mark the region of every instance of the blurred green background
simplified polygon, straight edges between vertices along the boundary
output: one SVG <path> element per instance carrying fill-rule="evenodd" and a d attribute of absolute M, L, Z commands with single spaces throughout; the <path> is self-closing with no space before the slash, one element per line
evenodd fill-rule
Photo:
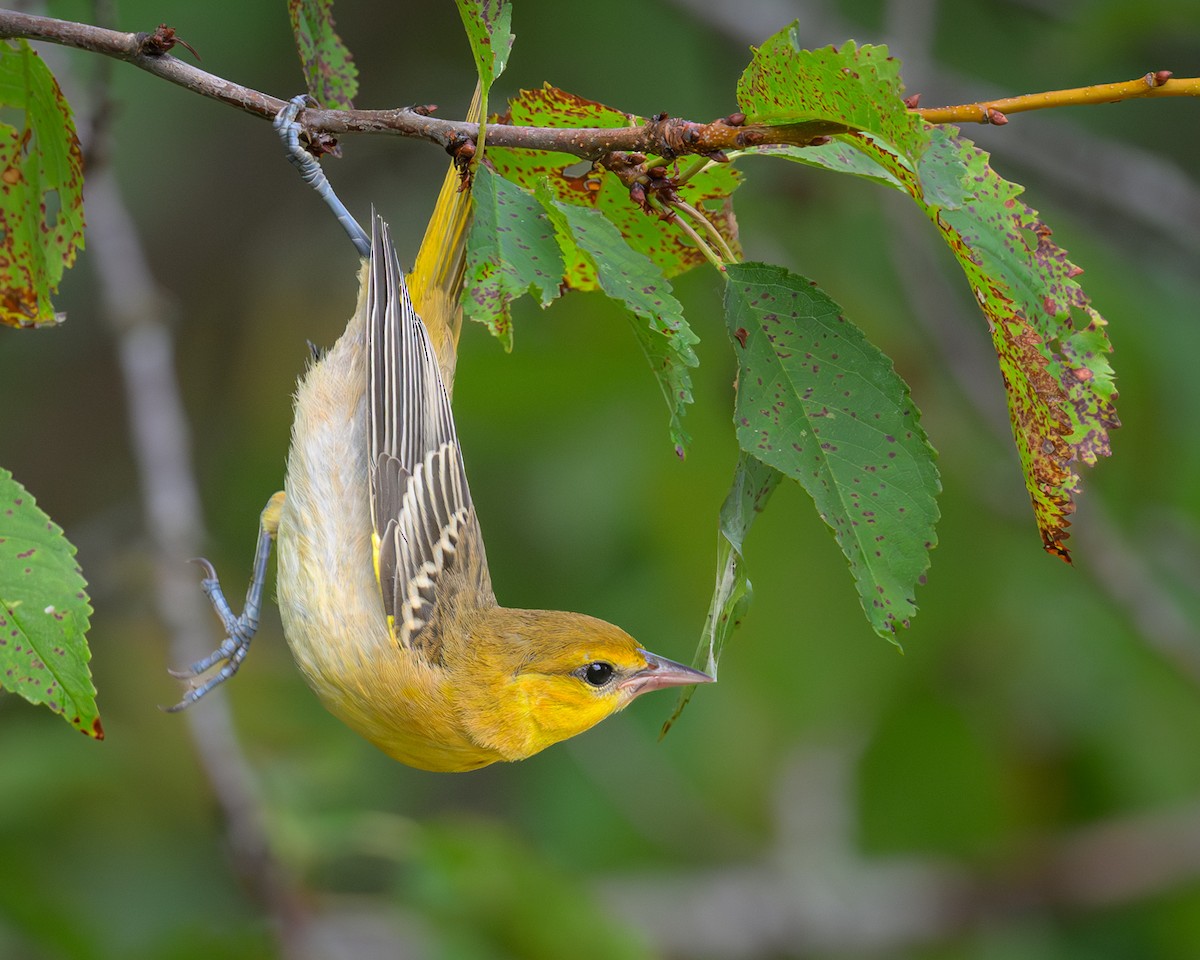
<path fill-rule="evenodd" d="M 115 345 L 99 315 L 90 248 L 62 285 L 63 327 L 38 333 L 0 332 L 0 458 L 76 543 L 96 608 L 90 640 L 107 741 L 90 743 L 46 711 L 0 696 L 0 958 L 382 957 L 479 958 L 1192 958 L 1200 956 L 1200 399 L 1197 263 L 1200 259 L 1199 104 L 1182 98 L 1014 117 L 1007 127 L 969 130 L 1054 229 L 1110 326 L 1122 399 L 1113 459 L 1086 473 L 1069 567 L 1042 553 L 1013 450 L 994 429 L 1006 415 L 983 321 L 947 252 L 903 199 L 865 183 L 757 159 L 736 199 L 745 252 L 814 277 L 894 360 L 911 385 L 944 472 L 940 542 L 902 656 L 866 626 L 841 554 L 800 490 L 782 487 L 746 543 L 756 601 L 713 686 L 701 690 L 665 742 L 655 742 L 672 697 L 651 696 L 586 735 L 525 762 L 457 776 L 412 771 L 389 760 L 323 713 L 292 664 L 272 605 L 241 677 L 225 688 L 278 874 L 293 896 L 285 916 L 256 899 L 183 719 L 156 709 L 176 699 L 166 629 L 155 608 L 155 565 L 185 566 L 189 556 L 157 557 L 145 526 Z M 476 327 L 463 336 L 455 405 L 499 595 L 507 604 L 583 610 L 621 624 L 659 653 L 690 658 L 712 588 L 716 516 L 732 471 L 731 365 L 714 274 L 701 269 L 675 283 L 701 342 L 688 459 L 674 457 L 659 392 L 618 309 L 601 297 L 573 295 L 544 313 L 522 303 L 511 357 Z M 282 481 L 293 385 L 312 342 L 332 343 L 354 306 L 357 261 L 334 221 L 283 160 L 268 125 L 116 63 L 113 164 L 168 310 L 207 526 L 203 548 L 235 595 L 248 575 L 259 509 Z M 707 119 L 728 113 L 748 48 L 797 16 L 805 44 L 889 41 L 924 106 L 1128 78 L 1163 68 L 1200 75 L 1200 10 L 1194 0 L 1135 5 L 1120 0 L 784 3 L 773 0 L 612 0 L 597 4 L 515 0 L 516 47 L 493 100 L 545 81 L 631 112 Z M 338 2 L 338 27 L 362 71 L 361 107 L 437 102 L 444 117 L 461 117 L 473 87 L 471 60 L 453 4 Z M 124 0 L 116 23 L 125 31 L 171 24 L 216 74 L 284 98 L 303 89 L 283 4 Z M 384 212 L 411 263 L 447 159 L 425 143 L 360 136 L 324 166 L 351 210 Z M 76 93 L 94 87 L 97 57 L 54 49 L 47 56 Z M 91 4 L 60 2 L 55 15 L 92 20 Z"/>

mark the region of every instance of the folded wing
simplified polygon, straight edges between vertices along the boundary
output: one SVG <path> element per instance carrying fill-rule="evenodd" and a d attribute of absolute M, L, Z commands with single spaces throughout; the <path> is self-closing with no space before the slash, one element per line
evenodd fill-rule
<path fill-rule="evenodd" d="M 467 483 L 448 394 L 429 335 L 412 304 L 386 224 L 374 215 L 367 298 L 370 495 L 382 600 L 397 641 L 434 662 L 442 660 L 443 625 L 463 601 L 493 602 L 480 534 Z"/>

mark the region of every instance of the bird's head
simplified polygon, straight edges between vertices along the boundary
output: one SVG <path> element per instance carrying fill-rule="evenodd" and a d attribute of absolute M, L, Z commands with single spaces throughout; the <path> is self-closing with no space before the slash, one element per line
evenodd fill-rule
<path fill-rule="evenodd" d="M 648 652 L 620 628 L 586 615 L 548 611 L 498 610 L 487 632 L 494 642 L 484 653 L 482 670 L 489 674 L 482 686 L 487 701 L 468 705 L 468 714 L 479 723 L 472 734 L 511 759 L 525 758 L 556 742 L 575 736 L 624 707 L 642 693 L 669 687 L 711 682 L 713 678 L 702 672 Z"/>

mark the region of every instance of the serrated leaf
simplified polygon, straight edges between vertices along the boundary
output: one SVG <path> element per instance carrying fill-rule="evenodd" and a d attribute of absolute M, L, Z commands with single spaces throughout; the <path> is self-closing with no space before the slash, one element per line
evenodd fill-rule
<path fill-rule="evenodd" d="M 86 735 L 99 739 L 104 736 L 95 702 L 95 691 L 87 664 L 91 656 L 83 636 L 88 628 L 91 608 L 73 548 L 62 532 L 36 504 L 32 496 L 6 470 L 0 469 L 0 687 L 19 694 L 33 704 L 45 704 Z"/>
<path fill-rule="evenodd" d="M 747 148 L 738 152 L 737 156 L 779 156 L 803 165 L 817 167 L 839 173 L 849 174 L 897 189 L 906 190 L 901 183 L 871 158 L 837 138 L 826 144 L 803 147 L 784 145 L 771 145 Z"/>
<path fill-rule="evenodd" d="M 739 365 L 735 422 L 740 448 L 799 482 L 811 496 L 849 562 L 864 610 L 877 633 L 890 639 L 897 625 L 906 625 L 916 610 L 914 593 L 929 564 L 928 552 L 936 543 L 934 527 L 939 515 L 935 497 L 941 488 L 933 454 L 904 381 L 897 375 L 890 360 L 841 314 L 839 306 L 809 280 L 769 264 L 747 263 L 727 266 L 726 320 Z"/>
<path fill-rule="evenodd" d="M 324 107 L 332 109 L 353 109 L 353 99 L 358 93 L 358 72 L 349 50 L 336 32 L 332 8 L 332 0 L 288 0 L 289 15 L 309 94 Z"/>
<path fill-rule="evenodd" d="M 470 44 L 485 97 L 488 89 L 504 71 L 515 38 L 511 32 L 511 7 L 507 0 L 455 0 Z"/>
<path fill-rule="evenodd" d="M 878 48 L 845 46 L 809 53 L 798 50 L 793 25 L 760 47 L 739 85 L 739 101 L 750 119 L 766 122 L 796 122 L 817 118 L 858 127 L 864 134 L 839 135 L 828 145 L 812 148 L 777 147 L 749 149 L 743 153 L 769 153 L 874 180 L 907 192 L 934 224 L 958 260 L 986 317 L 998 358 L 1023 473 L 1045 549 L 1069 561 L 1065 540 L 1079 482 L 1073 462 L 1091 463 L 1109 452 L 1108 432 L 1119 424 L 1105 323 L 1074 278 L 1081 272 L 1052 240 L 1049 228 L 1019 198 L 1022 188 L 1001 178 L 989 165 L 987 155 L 951 128 L 927 126 L 903 106 L 896 64 Z M 875 175 L 861 162 L 864 158 L 879 166 Z M 862 152 L 858 159 L 844 148 Z"/>
<path fill-rule="evenodd" d="M 486 144 L 486 125 L 488 118 L 488 102 L 491 85 L 504 70 L 515 38 L 511 31 L 511 7 L 507 0 L 455 0 L 470 44 L 478 75 L 478 95 L 480 107 L 480 122 L 475 167 L 480 167 Z"/>
<path fill-rule="evenodd" d="M 614 224 L 630 247 L 653 261 L 668 279 L 707 261 L 679 227 L 648 215 L 631 201 L 626 187 L 614 176 L 582 169 L 578 156 L 544 151 L 516 151 L 491 147 L 488 156 L 500 174 L 532 192 L 544 178 L 555 200 L 563 203 L 596 209 Z M 646 122 L 641 119 L 547 85 L 540 90 L 524 91 L 510 103 L 509 112 L 500 122 L 517 125 L 563 127 L 622 127 Z M 728 199 L 740 182 L 740 175 L 727 164 L 712 163 L 682 186 L 679 193 L 682 200 L 701 209 L 735 251 L 739 251 L 736 222 Z M 572 289 L 591 290 L 599 287 L 594 268 L 583 257 L 567 263 L 566 282 Z"/>
<path fill-rule="evenodd" d="M 77 251 L 83 247 L 82 156 L 70 109 L 49 69 L 24 40 L 0 42 L 0 107 L 11 107 L 25 114 L 21 130 L 0 122 L 0 322 L 17 328 L 57 323 L 63 316 L 55 314 L 51 300 L 65 269 L 73 264 Z"/>
<path fill-rule="evenodd" d="M 819 120 L 851 127 L 854 131 L 834 137 L 871 158 L 897 180 L 916 187 L 916 165 L 927 147 L 928 136 L 921 121 L 904 106 L 898 61 L 888 55 L 887 47 L 847 43 L 811 51 L 800 48 L 796 22 L 775 34 L 754 51 L 753 59 L 738 81 L 737 101 L 751 123 L 788 124 Z"/>
<path fill-rule="evenodd" d="M 586 262 L 595 272 L 601 289 L 628 309 L 632 326 L 658 380 L 670 412 L 670 435 L 681 458 L 691 440 L 681 424 L 687 406 L 693 399 L 689 368 L 699 364 L 693 347 L 699 340 L 684 318 L 682 306 L 673 295 L 671 285 L 657 265 L 627 244 L 615 227 L 600 211 L 561 202 L 553 198 L 547 180 L 541 180 L 535 195 L 549 215 L 565 259 L 575 262 Z"/>
<path fill-rule="evenodd" d="M 477 168 L 473 183 L 474 215 L 467 244 L 464 292 L 464 312 L 470 319 L 484 323 L 509 351 L 512 347 L 510 302 L 528 292 L 544 307 L 558 297 L 563 265 L 554 230 L 541 205 L 531 194 L 481 165 Z"/>
<path fill-rule="evenodd" d="M 1010 417 L 1027 487 L 1046 550 L 1069 561 L 1065 540 L 1080 480 L 1070 465 L 1075 462 L 1091 464 L 1110 453 L 1108 431 L 1120 426 L 1115 407 L 1117 394 L 1107 354 L 1111 352 L 1103 320 L 1075 279 L 1081 272 L 1051 239 L 1051 231 L 1019 197 L 1023 188 L 1000 177 L 988 164 L 988 155 L 953 130 L 937 129 L 920 171 L 924 182 L 933 174 L 941 178 L 938 197 L 953 197 L 947 171 L 958 171 L 961 200 L 944 206 L 918 200 L 958 260 L 989 323 L 1007 395 Z"/>
<path fill-rule="evenodd" d="M 739 625 L 751 601 L 752 592 L 743 557 L 744 540 L 757 515 L 762 512 L 783 476 L 777 469 L 742 451 L 738 459 L 733 482 L 721 509 L 719 520 L 716 582 L 704 628 L 692 665 L 716 678 L 719 660 L 725 644 Z M 695 687 L 688 687 L 680 692 L 675 709 L 664 724 L 660 736 L 665 735 L 691 699 Z"/>

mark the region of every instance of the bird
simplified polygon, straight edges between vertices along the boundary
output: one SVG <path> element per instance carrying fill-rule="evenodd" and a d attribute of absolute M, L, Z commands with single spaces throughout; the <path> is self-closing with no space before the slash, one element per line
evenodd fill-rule
<path fill-rule="evenodd" d="M 469 195 L 448 177 L 414 272 L 426 318 L 417 313 L 385 220 L 373 210 L 369 238 L 337 199 L 315 160 L 297 143 L 299 97 L 276 118 L 291 158 L 338 216 L 363 258 L 357 306 L 341 338 L 313 361 L 299 381 L 283 491 L 272 496 L 262 514 L 251 588 L 241 615 L 234 615 L 210 563 L 201 584 L 226 628 L 226 638 L 211 655 L 174 674 L 192 685 L 173 711 L 190 706 L 239 670 L 257 626 L 271 543 L 277 543 L 277 600 L 286 639 L 302 673 L 330 713 L 392 757 L 414 768 L 456 773 L 532 756 L 552 744 L 579 734 L 651 690 L 712 682 L 712 676 L 649 652 L 621 628 L 586 614 L 505 608 L 495 598 L 480 526 L 455 425 L 451 396 Z"/>

